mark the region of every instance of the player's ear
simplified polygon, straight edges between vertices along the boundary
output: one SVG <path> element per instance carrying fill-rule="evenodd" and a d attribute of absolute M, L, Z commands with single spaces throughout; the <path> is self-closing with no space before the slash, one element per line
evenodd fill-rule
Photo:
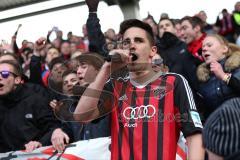
<path fill-rule="evenodd" d="M 150 57 L 153 57 L 157 52 L 157 46 L 152 46 L 151 49 Z"/>

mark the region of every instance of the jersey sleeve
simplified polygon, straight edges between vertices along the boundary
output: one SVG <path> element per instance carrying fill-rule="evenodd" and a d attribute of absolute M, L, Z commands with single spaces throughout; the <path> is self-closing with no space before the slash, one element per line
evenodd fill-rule
<path fill-rule="evenodd" d="M 178 110 L 180 115 L 180 123 L 181 129 L 185 137 L 187 137 L 195 133 L 203 131 L 202 130 L 202 125 L 200 117 L 196 107 L 191 89 L 187 81 L 184 77 L 180 75 L 176 75 L 176 79 L 174 85 L 174 103 Z"/>

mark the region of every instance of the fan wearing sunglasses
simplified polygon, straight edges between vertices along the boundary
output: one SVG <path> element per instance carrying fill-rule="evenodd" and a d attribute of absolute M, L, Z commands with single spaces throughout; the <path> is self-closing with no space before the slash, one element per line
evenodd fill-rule
<path fill-rule="evenodd" d="M 20 72 L 15 69 L 16 67 L 11 66 L 13 65 L 17 65 L 13 63 L 11 65 L 7 63 L 2 63 L 1 61 L 0 66 L 0 94 L 1 96 L 9 94 L 12 91 L 17 87 L 15 86 L 21 83 L 21 81 Z"/>
<path fill-rule="evenodd" d="M 31 151 L 33 147 L 34 148 L 46 145 L 50 145 L 51 131 L 58 127 L 58 121 L 54 117 L 53 113 L 48 105 L 49 104 L 49 100 L 46 95 L 45 97 L 39 93 L 35 91 L 31 85 L 23 84 L 21 82 L 22 79 L 20 75 L 22 75 L 22 70 L 20 65 L 13 61 L 5 60 L 0 62 L 0 153 L 11 151 L 26 149 L 27 151 Z"/>
<path fill-rule="evenodd" d="M 7 79 L 11 74 L 15 77 L 19 76 L 18 75 L 10 71 L 0 71 L 0 73 L 2 77 L 2 78 Z"/>

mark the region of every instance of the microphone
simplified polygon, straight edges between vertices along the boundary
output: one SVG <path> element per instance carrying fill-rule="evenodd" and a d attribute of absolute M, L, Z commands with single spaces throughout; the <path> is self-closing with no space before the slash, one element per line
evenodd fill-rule
<path fill-rule="evenodd" d="M 106 61 L 109 62 L 122 62 L 121 55 L 118 53 L 117 53 L 113 55 L 109 55 L 103 59 Z M 136 54 L 132 53 L 131 54 L 132 58 L 131 59 L 132 61 L 136 61 L 138 58 Z"/>

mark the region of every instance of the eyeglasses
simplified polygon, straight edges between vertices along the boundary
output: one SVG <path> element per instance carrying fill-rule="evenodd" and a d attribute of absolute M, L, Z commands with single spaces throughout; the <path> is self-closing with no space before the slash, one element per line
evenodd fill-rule
<path fill-rule="evenodd" d="M 2 78 L 7 79 L 10 75 L 11 74 L 15 77 L 19 76 L 18 75 L 10 71 L 0 71 L 0 74 Z"/>

